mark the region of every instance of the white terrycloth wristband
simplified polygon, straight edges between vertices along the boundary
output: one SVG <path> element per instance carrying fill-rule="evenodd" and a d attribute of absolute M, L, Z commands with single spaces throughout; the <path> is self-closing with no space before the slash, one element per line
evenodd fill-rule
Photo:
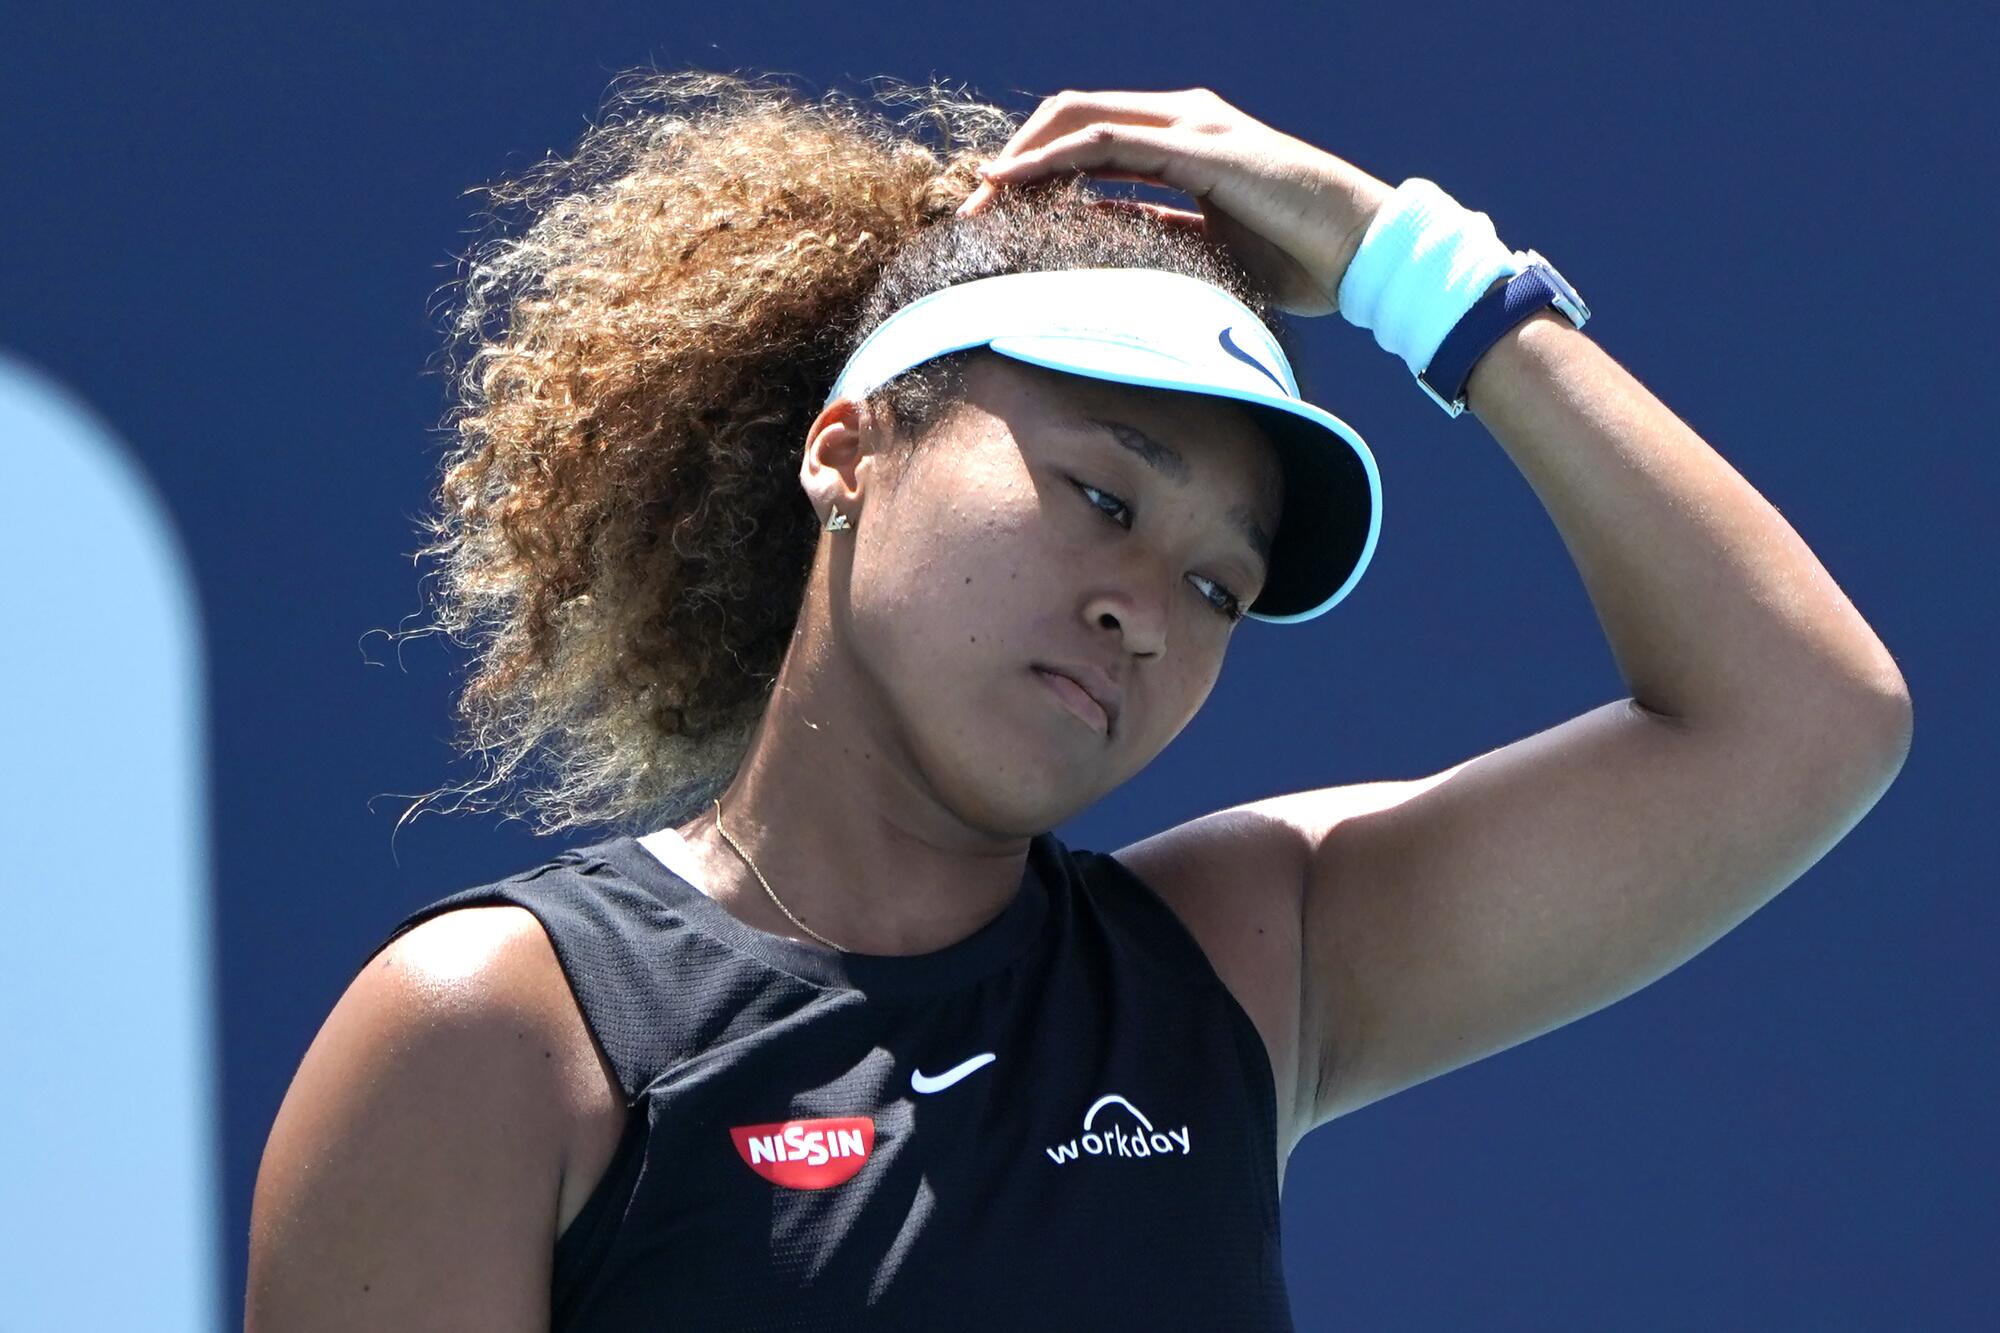
<path fill-rule="evenodd" d="M 1431 180 L 1413 177 L 1404 181 L 1379 207 L 1340 283 L 1337 295 L 1339 313 L 1351 324 L 1373 332 L 1380 347 L 1404 360 L 1413 374 L 1421 374 L 1451 330 L 1497 279 L 1522 272 L 1529 261 L 1500 242 L 1489 215 L 1464 208 Z"/>

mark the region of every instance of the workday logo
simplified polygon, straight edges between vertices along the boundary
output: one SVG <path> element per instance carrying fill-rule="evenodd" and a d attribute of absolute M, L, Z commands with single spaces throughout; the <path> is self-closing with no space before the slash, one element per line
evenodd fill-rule
<path fill-rule="evenodd" d="M 1155 1130 L 1150 1120 L 1125 1098 L 1115 1094 L 1107 1094 L 1093 1103 L 1083 1116 L 1083 1133 L 1070 1141 L 1046 1147 L 1045 1151 L 1057 1165 L 1064 1165 L 1084 1155 L 1135 1158 L 1174 1154 L 1187 1155 L 1190 1151 L 1190 1134 L 1186 1125 L 1170 1130 Z M 1099 1112 L 1114 1103 L 1138 1122 L 1138 1129 L 1132 1129 L 1121 1116 L 1105 1115 L 1103 1128 L 1095 1127 Z"/>

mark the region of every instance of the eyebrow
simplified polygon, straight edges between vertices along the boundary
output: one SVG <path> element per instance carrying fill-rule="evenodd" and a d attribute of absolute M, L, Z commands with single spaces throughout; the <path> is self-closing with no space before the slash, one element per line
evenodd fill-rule
<path fill-rule="evenodd" d="M 1086 421 L 1106 432 L 1113 440 L 1177 486 L 1187 486 L 1193 470 L 1182 453 L 1125 422 L 1091 417 Z M 1272 547 L 1272 536 L 1257 522 L 1251 507 L 1237 504 L 1225 514 L 1268 568 Z"/>

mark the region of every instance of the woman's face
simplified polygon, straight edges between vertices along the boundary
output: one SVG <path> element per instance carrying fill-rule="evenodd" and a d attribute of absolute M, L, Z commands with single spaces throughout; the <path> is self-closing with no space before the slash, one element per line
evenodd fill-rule
<path fill-rule="evenodd" d="M 1016 834 L 1052 827 L 1143 769 L 1197 713 L 1217 680 L 1238 613 L 1259 593 L 1282 504 L 1282 476 L 1274 449 L 1245 408 L 1227 400 L 1075 377 L 991 354 L 970 359 L 964 408 L 933 425 L 894 485 L 884 484 L 889 422 L 868 416 L 849 435 L 846 478 L 838 438 L 828 440 L 821 415 L 802 475 L 822 516 L 834 502 L 850 515 L 857 476 L 861 514 L 854 529 L 821 539 L 852 544 L 831 575 L 830 636 L 849 654 L 864 707 L 899 741 L 925 784 L 972 825 Z M 1107 731 L 1071 709 L 1034 663 L 1098 667 L 1123 696 Z"/>

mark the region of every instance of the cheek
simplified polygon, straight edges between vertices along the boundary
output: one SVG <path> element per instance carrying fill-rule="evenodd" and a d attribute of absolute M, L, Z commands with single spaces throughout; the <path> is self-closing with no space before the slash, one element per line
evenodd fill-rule
<path fill-rule="evenodd" d="M 857 545 L 847 597 L 858 646 L 888 678 L 925 694 L 951 694 L 957 681 L 971 688 L 1013 659 L 1034 656 L 1036 635 L 1043 653 L 1052 641 L 1050 626 L 1036 623 L 1052 610 L 1057 591 L 1050 583 L 1056 564 L 1033 525 L 1015 510 L 994 504 L 977 509 L 962 504 L 935 516 L 924 527 L 885 532 L 880 540 Z"/>
<path fill-rule="evenodd" d="M 887 535 L 858 549 L 853 565 L 852 601 L 877 611 L 940 626 L 973 619 L 977 608 L 1004 604 L 1017 595 L 1024 598 L 1037 582 L 1046 580 L 1044 542 L 1035 528 L 1008 511 L 991 509 L 984 511 L 951 511 L 941 521 Z"/>
<path fill-rule="evenodd" d="M 1191 644 L 1172 661 L 1163 660 L 1152 663 L 1144 684 L 1145 735 L 1133 739 L 1157 752 L 1172 743 L 1205 706 L 1219 680 L 1220 663 L 1208 647 Z"/>

